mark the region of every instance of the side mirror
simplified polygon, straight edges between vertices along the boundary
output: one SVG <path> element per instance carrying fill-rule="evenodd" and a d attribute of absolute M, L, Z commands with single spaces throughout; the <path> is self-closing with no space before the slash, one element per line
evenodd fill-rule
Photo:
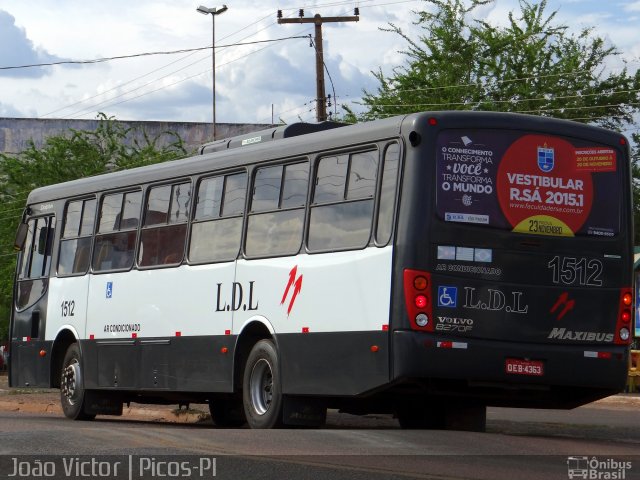
<path fill-rule="evenodd" d="M 21 223 L 18 228 L 15 238 L 14 245 L 14 249 L 17 251 L 22 251 L 28 234 L 28 225 L 25 223 Z"/>

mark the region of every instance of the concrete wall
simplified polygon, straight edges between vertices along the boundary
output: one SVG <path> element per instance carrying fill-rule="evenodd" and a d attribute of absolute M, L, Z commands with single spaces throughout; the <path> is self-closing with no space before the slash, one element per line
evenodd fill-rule
<path fill-rule="evenodd" d="M 37 146 L 42 146 L 47 137 L 70 133 L 70 129 L 81 130 L 94 130 L 98 124 L 98 120 L 72 120 L 50 119 L 14 118 L 0 118 L 0 153 L 18 153 L 27 148 L 31 139 Z M 212 123 L 178 122 L 120 121 L 125 125 L 144 128 L 151 139 L 167 131 L 178 133 L 185 143 L 187 151 L 191 152 L 201 145 L 213 140 Z M 268 128 L 270 125 L 258 124 L 240 124 L 218 123 L 216 127 L 216 134 L 218 139 L 239 135 Z M 163 136 L 159 142 L 159 146 L 170 141 L 170 136 Z"/>

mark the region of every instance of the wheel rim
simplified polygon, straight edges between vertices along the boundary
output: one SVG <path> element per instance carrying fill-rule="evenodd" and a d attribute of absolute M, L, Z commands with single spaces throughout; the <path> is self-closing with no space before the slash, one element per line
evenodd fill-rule
<path fill-rule="evenodd" d="M 270 407 L 273 397 L 273 376 L 271 366 L 266 359 L 260 359 L 253 367 L 251 374 L 249 387 L 252 404 L 257 414 L 264 415 Z"/>
<path fill-rule="evenodd" d="M 80 399 L 80 391 L 79 387 L 81 384 L 81 372 L 79 363 L 76 358 L 62 371 L 61 386 L 61 392 L 65 399 L 72 405 L 76 404 Z"/>

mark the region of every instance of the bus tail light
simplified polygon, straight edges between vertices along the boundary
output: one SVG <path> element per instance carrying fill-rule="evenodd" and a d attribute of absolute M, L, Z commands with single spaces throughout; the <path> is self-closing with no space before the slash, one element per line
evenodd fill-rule
<path fill-rule="evenodd" d="M 618 317 L 616 329 L 615 342 L 616 344 L 627 345 L 631 343 L 631 330 L 630 332 L 633 307 L 633 298 L 632 289 L 626 288 L 621 290 L 619 305 Z"/>
<path fill-rule="evenodd" d="M 406 308 L 411 322 L 411 328 L 415 330 L 430 331 L 434 331 L 433 313 L 431 291 L 431 274 L 423 271 L 404 269 L 404 288 Z"/>

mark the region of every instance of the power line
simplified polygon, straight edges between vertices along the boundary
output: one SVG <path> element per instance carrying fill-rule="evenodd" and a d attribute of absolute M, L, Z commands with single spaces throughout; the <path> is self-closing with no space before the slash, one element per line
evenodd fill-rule
<path fill-rule="evenodd" d="M 150 85 L 158 81 L 168 77 L 200 62 L 206 60 L 206 56 L 181 68 L 133 89 L 116 96 L 93 105 L 92 107 L 86 107 L 70 114 L 65 115 L 65 119 L 78 115 L 82 116 L 95 111 L 95 108 L 108 104 L 107 107 L 118 105 L 130 100 L 134 100 L 143 96 L 153 93 L 198 76 L 211 70 L 210 69 L 185 78 L 177 82 L 172 83 L 134 97 L 128 100 L 122 101 L 115 104 L 110 104 L 114 99 L 122 97 L 130 93 Z M 150 75 L 150 73 L 144 75 L 87 99 L 75 103 L 70 106 L 82 103 L 110 92 L 141 78 Z M 273 15 L 269 15 L 262 18 L 223 38 L 229 38 Z M 277 23 L 273 21 L 271 24 L 253 33 L 242 38 L 240 42 L 270 28 Z M 244 58 L 251 54 L 264 50 L 266 47 L 250 53 L 240 58 Z M 194 53 L 169 64 L 168 66 L 187 58 Z M 56 112 L 70 107 L 68 106 L 56 110 Z M 216 48 L 223 49 L 228 47 L 224 45 Z M 233 62 L 233 60 L 219 66 L 223 66 Z M 152 73 L 167 67 L 166 66 L 155 70 Z M 241 42 L 235 45 L 243 45 Z M 299 38 L 308 38 L 306 36 Z"/>
<path fill-rule="evenodd" d="M 578 107 L 560 107 L 556 108 L 544 109 L 528 110 L 518 111 L 518 113 L 535 113 L 558 112 L 563 112 L 569 110 L 569 111 L 589 109 L 590 110 L 600 108 L 620 107 L 629 106 L 640 106 L 640 103 L 636 102 L 631 102 L 627 103 L 610 104 L 602 105 L 598 105 Z"/>
<path fill-rule="evenodd" d="M 64 116 L 68 118 L 76 115 L 80 116 L 95 112 L 96 107 L 100 107 L 106 105 L 107 108 L 119 105 L 170 87 L 182 82 L 199 76 L 210 71 L 210 69 L 194 74 L 171 83 L 122 101 L 115 103 L 111 103 L 115 99 L 123 97 L 131 93 L 153 84 L 158 81 L 168 77 L 189 67 L 203 60 L 198 60 L 178 70 L 165 75 L 157 79 L 150 81 L 145 84 L 124 92 L 101 102 Z M 222 67 L 253 54 L 269 48 L 269 46 L 267 46 L 244 55 L 228 62 L 218 65 L 217 68 Z M 308 36 L 299 36 L 297 37 L 290 37 L 293 38 L 308 38 Z"/>
<path fill-rule="evenodd" d="M 289 108 L 290 109 L 274 112 L 272 117 L 264 117 L 257 120 L 256 123 L 267 123 L 273 118 L 277 118 L 282 119 L 284 114 L 305 108 L 313 102 L 315 102 L 315 99 L 310 99 L 310 100 L 301 105 Z M 296 114 L 290 114 L 289 117 Z"/>
<path fill-rule="evenodd" d="M 106 94 L 115 90 L 170 66 L 187 58 L 202 49 L 196 49 L 195 51 L 184 57 L 136 78 L 93 96 L 47 113 L 41 116 L 42 117 L 50 115 L 66 109 L 86 102 Z M 114 98 L 118 98 L 131 92 L 137 90 L 185 69 L 207 59 L 209 57 L 204 57 L 184 67 L 154 80 L 142 86 L 124 93 Z M 255 25 L 269 18 L 273 18 L 273 12 L 257 20 L 234 32 L 223 37 L 221 40 L 230 38 Z M 331 6 L 346 5 L 352 3 L 351 0 L 322 4 L 317 8 L 326 8 Z M 277 24 L 277 22 L 273 22 L 263 28 L 258 30 L 250 35 L 244 37 L 240 41 L 245 40 L 263 31 L 268 29 Z M 64 117 L 70 117 L 89 109 L 85 108 Z M 99 106 L 112 100 L 112 98 L 93 106 Z M 375 0 L 361 0 L 364 2 L 371 2 Z M 221 49 L 226 48 L 226 46 L 219 46 Z M 409 0 L 413 2 L 418 0 Z M 159 89 L 153 90 L 158 91 Z"/>
<path fill-rule="evenodd" d="M 433 107 L 456 106 L 460 106 L 477 104 L 485 102 L 497 104 L 515 104 L 524 102 L 543 101 L 551 102 L 557 100 L 577 99 L 598 96 L 606 96 L 621 93 L 636 93 L 640 92 L 640 89 L 633 89 L 629 90 L 615 90 L 608 93 L 598 93 L 578 95 L 557 96 L 532 98 L 510 99 L 504 100 L 480 99 L 469 102 L 454 102 L 432 103 L 416 103 L 412 104 L 402 103 L 397 104 L 377 103 L 372 104 L 373 107 Z"/>
<path fill-rule="evenodd" d="M 177 63 L 181 62 L 194 55 L 196 52 L 192 53 L 163 66 L 153 70 L 145 74 L 111 88 L 105 91 L 57 109 L 42 115 L 39 117 L 42 118 L 54 114 L 72 107 L 85 103 L 109 93 L 155 73 Z M 171 75 L 187 68 L 209 58 L 208 55 L 177 70 L 151 81 L 147 84 L 150 84 L 156 81 L 161 80 Z"/>
<path fill-rule="evenodd" d="M 94 112 L 96 107 L 103 106 L 107 103 L 106 108 L 113 107 L 142 97 L 173 86 L 201 75 L 210 71 L 212 69 L 209 69 L 181 79 L 174 82 L 155 89 L 115 103 L 111 103 L 114 99 L 122 97 L 132 92 L 156 82 L 153 81 L 129 91 L 123 93 L 117 96 L 104 101 L 66 116 L 66 118 L 76 114 L 82 116 Z M 267 46 L 219 65 L 216 68 L 222 67 L 264 50 L 270 46 Z M 290 38 L 303 38 L 308 39 L 308 36 L 299 36 Z M 166 75 L 164 78 L 170 75 Z"/>
<path fill-rule="evenodd" d="M 630 102 L 628 103 L 623 103 L 573 107 L 561 107 L 549 109 L 519 110 L 501 111 L 503 113 L 513 113 L 528 114 L 539 113 L 562 112 L 568 110 L 574 111 L 587 110 L 592 110 L 598 108 L 623 107 L 627 106 L 640 107 L 640 102 Z M 363 115 L 368 119 L 386 118 L 405 114 L 409 113 L 401 113 L 396 112 L 392 113 L 364 113 Z M 597 117 L 571 118 L 564 119 L 567 120 L 587 120 L 594 119 L 611 118 L 611 115 Z M 485 112 L 490 110 L 481 110 Z"/>
<path fill-rule="evenodd" d="M 360 0 L 359 4 L 360 4 L 362 8 L 381 6 L 396 3 L 411 3 L 417 1 L 416 0 L 382 3 L 374 3 L 375 0 Z M 350 4 L 354 3 L 350 1 L 336 1 L 317 5 L 307 6 L 309 8 L 314 8 L 318 9 L 323 8 L 328 8 Z M 546 78 L 564 75 L 566 74 L 558 74 L 556 75 L 544 75 L 515 79 L 495 81 L 494 84 L 501 84 L 509 82 L 524 81 L 535 78 Z M 460 88 L 462 85 L 450 85 L 452 86 L 435 87 L 420 89 L 404 90 L 405 92 L 436 89 L 443 88 Z M 131 100 L 134 100 L 148 94 L 156 92 L 164 88 L 168 88 L 180 82 L 174 82 L 169 85 L 159 88 L 145 94 L 133 97 Z M 225 38 L 235 35 L 245 30 L 255 24 L 265 19 L 269 18 L 270 14 L 257 21 L 230 35 Z M 205 47 L 198 49 L 193 49 L 196 50 L 190 53 L 193 54 L 211 47 Z M 131 91 L 135 91 L 150 85 L 153 81 L 146 84 Z M 107 104 L 113 101 L 114 97 L 99 104 L 100 105 Z M 122 87 L 122 84 L 120 86 L 102 93 L 103 94 Z M 193 78 L 195 76 L 190 76 L 181 81 L 184 81 Z M 270 29 L 272 25 L 266 27 L 262 30 Z M 166 75 L 157 80 L 165 79 L 168 75 Z M 403 92 L 403 90 L 395 90 L 396 93 Z M 225 46 L 216 46 L 216 48 L 225 48 Z M 128 100 L 115 104 L 118 105 L 130 100 Z M 114 98 L 118 98 L 127 94 L 126 93 Z M 479 84 L 470 84 L 467 86 L 474 86 Z M 87 107 L 80 112 L 87 110 L 89 109 Z M 188 66 L 193 65 L 198 62 L 194 62 Z M 177 71 L 185 70 L 186 67 Z M 156 71 L 146 74 L 147 76 Z M 200 62 L 206 60 L 204 57 Z M 205 72 L 202 72 L 197 75 L 201 75 Z M 82 102 L 78 102 L 71 106 L 75 105 Z M 578 74 L 581 72 L 576 72 L 574 73 Z M 366 3 L 368 5 L 362 5 Z M 168 65 L 172 65 L 174 62 Z M 91 98 L 96 98 L 96 96 Z"/>
<path fill-rule="evenodd" d="M 192 52 L 192 53 L 170 63 L 128 81 L 120 84 L 110 89 L 85 99 L 79 101 L 43 115 L 42 117 L 50 115 L 66 109 L 89 101 L 109 93 L 166 68 L 187 59 L 198 52 Z M 179 72 L 202 61 L 209 59 L 209 57 L 205 56 L 177 70 L 175 70 L 146 84 L 148 85 L 165 78 L 171 75 Z M 259 23 L 268 18 L 272 17 L 272 13 L 249 24 L 237 31 L 222 37 L 220 40 L 224 40 L 231 37 Z M 252 34 L 241 38 L 240 41 L 243 41 L 250 37 L 267 29 L 276 24 L 276 22 L 273 22 L 268 26 L 258 30 Z M 68 115 L 66 116 L 68 117 L 74 114 Z M 132 91 L 138 90 L 137 88 Z"/>
<path fill-rule="evenodd" d="M 207 50 L 215 47 L 199 47 L 197 48 L 169 51 L 147 52 L 136 54 L 107 57 L 89 60 L 74 60 L 16 66 L 0 67 L 0 70 L 22 69 L 26 68 L 61 65 L 68 64 L 96 64 L 116 60 L 159 55 L 169 55 Z M 240 46 L 264 43 L 269 43 L 287 40 L 308 37 L 296 36 L 275 39 L 261 40 L 216 46 L 216 49 L 236 46 Z"/>
<path fill-rule="evenodd" d="M 430 87 L 426 87 L 409 89 L 391 89 L 382 93 L 395 94 L 415 92 L 441 90 L 458 88 L 477 87 L 485 87 L 488 83 L 479 81 L 479 82 L 463 84 L 456 84 Z M 524 82 L 534 80 L 547 79 L 552 78 L 576 76 L 592 72 L 589 70 L 579 70 L 575 72 L 544 75 L 536 75 L 511 79 L 499 80 L 495 79 L 492 83 L 495 85 L 499 85 L 518 82 Z M 628 62 L 631 63 L 636 63 L 640 64 L 640 61 L 636 62 Z"/>
<path fill-rule="evenodd" d="M 69 105 L 57 109 L 40 116 L 42 118 L 72 107 L 78 105 L 82 104 L 107 94 L 140 79 L 150 75 L 169 66 L 177 63 L 200 51 L 206 50 L 206 47 L 196 49 L 186 49 L 174 51 L 177 53 L 182 52 L 192 52 L 184 57 L 136 78 L 93 96 L 73 103 Z M 179 72 L 201 61 L 207 60 L 203 56 L 201 59 L 171 73 L 163 76 L 134 89 L 129 92 L 138 90 L 155 82 L 166 78 L 172 74 Z M 223 39 L 232 37 L 272 16 L 271 13 L 249 24 L 237 31 L 223 37 Z M 330 2 L 323 4 L 315 5 L 314 8 L 327 8 L 352 4 L 351 0 L 343 1 Z M 246 39 L 272 27 L 277 22 L 274 22 L 261 29 L 243 38 L 242 40 Z M 376 0 L 360 0 L 357 4 L 369 3 L 368 7 L 387 5 L 387 3 L 381 4 L 372 3 Z M 68 118 L 78 114 L 84 115 L 83 111 L 92 109 L 88 107 L 64 116 Z M 419 0 L 403 0 L 395 3 L 411 3 Z M 95 105 L 99 106 L 114 100 L 112 98 Z M 222 49 L 228 47 L 224 45 L 215 46 Z M 125 93 L 117 96 L 116 98 L 126 95 L 127 91 Z M 89 60 L 85 62 L 95 62 L 95 60 Z M 233 45 L 244 45 L 241 43 L 237 43 Z M 168 54 L 173 52 L 158 52 Z M 121 56 L 124 58 L 130 57 L 128 56 Z M 331 81 L 330 73 L 327 71 Z M 137 54 L 141 56 L 146 54 Z M 65 62 L 56 62 L 60 64 Z M 158 88 L 153 91 L 158 91 Z M 152 55 L 154 52 L 150 52 Z"/>

